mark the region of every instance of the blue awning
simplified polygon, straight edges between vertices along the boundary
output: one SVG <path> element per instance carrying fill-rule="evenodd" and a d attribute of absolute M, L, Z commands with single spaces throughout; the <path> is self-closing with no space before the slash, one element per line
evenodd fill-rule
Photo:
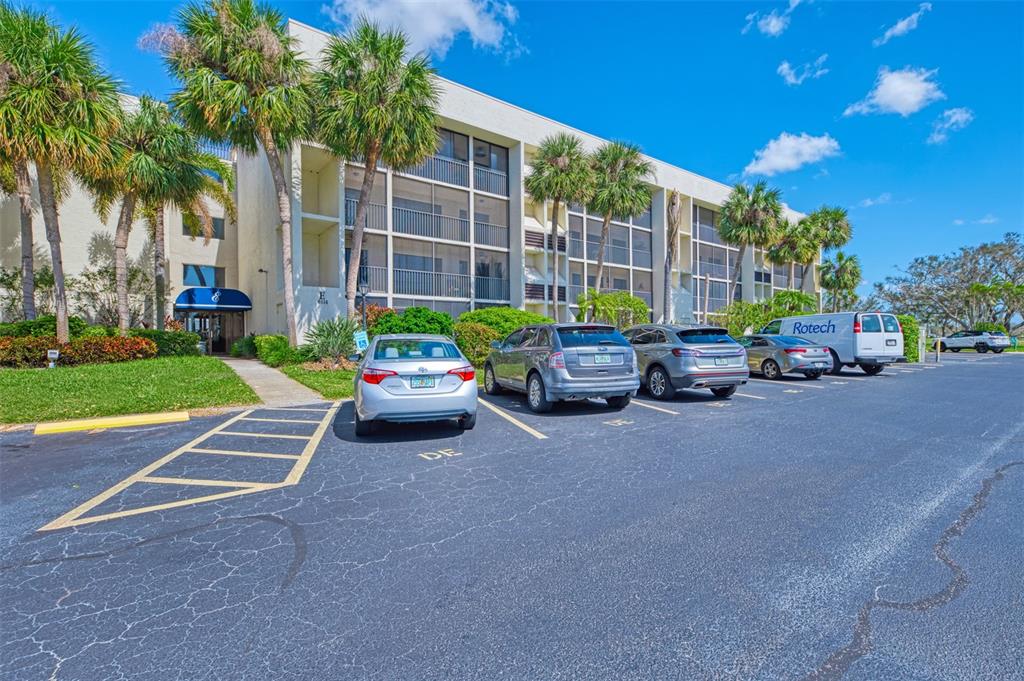
<path fill-rule="evenodd" d="M 252 304 L 248 296 L 242 292 L 234 289 L 206 287 L 194 287 L 183 290 L 177 297 L 174 305 L 176 310 L 227 311 L 243 311 L 252 309 Z"/>

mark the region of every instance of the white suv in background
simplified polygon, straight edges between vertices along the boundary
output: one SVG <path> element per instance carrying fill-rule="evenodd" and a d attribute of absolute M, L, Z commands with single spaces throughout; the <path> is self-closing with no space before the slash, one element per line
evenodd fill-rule
<path fill-rule="evenodd" d="M 964 330 L 942 339 L 942 351 L 949 350 L 953 352 L 958 352 L 963 349 L 973 349 L 980 353 L 985 353 L 990 350 L 994 353 L 1000 353 L 1010 346 L 1010 340 L 1007 335 L 999 331 L 993 332 L 969 330 Z"/>

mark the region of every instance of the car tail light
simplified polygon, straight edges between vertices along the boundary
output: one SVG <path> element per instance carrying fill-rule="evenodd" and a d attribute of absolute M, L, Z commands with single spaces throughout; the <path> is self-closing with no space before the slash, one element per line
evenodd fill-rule
<path fill-rule="evenodd" d="M 549 368 L 561 369 L 565 369 L 565 360 L 563 352 L 555 352 L 549 355 L 547 363 Z"/>
<path fill-rule="evenodd" d="M 464 381 L 471 381 L 475 379 L 475 368 L 470 365 L 465 366 L 450 370 L 447 373 L 451 375 L 457 375 Z"/>
<path fill-rule="evenodd" d="M 389 376 L 398 376 L 397 372 L 385 369 L 365 368 L 362 373 L 362 378 L 364 382 L 375 385 L 380 383 Z"/>
<path fill-rule="evenodd" d="M 860 321 L 856 320 L 853 324 L 853 333 L 858 334 L 862 332 L 862 326 Z"/>
<path fill-rule="evenodd" d="M 698 350 L 686 348 L 681 348 L 677 347 L 672 349 L 672 354 L 676 357 L 695 357 L 700 356 L 703 354 Z"/>
<path fill-rule="evenodd" d="M 795 348 L 785 348 L 784 351 L 787 354 L 802 354 L 807 352 L 807 348 L 797 347 Z"/>

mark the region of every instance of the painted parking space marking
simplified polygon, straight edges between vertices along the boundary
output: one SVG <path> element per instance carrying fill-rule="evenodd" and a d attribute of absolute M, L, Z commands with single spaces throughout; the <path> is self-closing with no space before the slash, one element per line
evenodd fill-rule
<path fill-rule="evenodd" d="M 290 423 L 307 424 L 316 425 L 320 421 L 305 419 L 291 419 L 269 418 L 245 417 L 247 418 L 241 419 L 245 421 L 258 422 Z"/>
<path fill-rule="evenodd" d="M 259 452 L 239 451 L 205 448 L 194 448 L 189 452 L 194 453 L 209 454 L 261 458 L 284 459 L 296 460 L 300 458 L 300 455 L 282 454 Z"/>
<path fill-rule="evenodd" d="M 433 451 L 423 452 L 417 455 L 419 457 L 425 460 L 432 461 L 441 460 L 439 459 L 461 456 L 463 453 L 450 448 Z"/>
<path fill-rule="evenodd" d="M 802 393 L 803 391 L 799 389 L 787 389 L 783 391 L 784 393 L 795 394 Z"/>
<path fill-rule="evenodd" d="M 609 425 L 614 427 L 618 427 L 635 424 L 635 422 L 631 420 L 622 418 L 618 418 L 602 422 L 606 425 Z"/>
<path fill-rule="evenodd" d="M 478 402 L 486 407 L 494 413 L 500 416 L 529 434 L 538 439 L 547 439 L 547 436 L 512 416 L 511 414 L 483 399 L 479 399 Z"/>
<path fill-rule="evenodd" d="M 733 395 L 754 399 L 761 400 L 766 400 L 767 398 L 763 396 L 749 394 L 737 392 Z"/>
<path fill-rule="evenodd" d="M 308 440 L 312 436 L 305 436 L 284 434 L 257 433 L 233 431 L 220 431 L 221 436 L 222 435 L 264 438 L 289 439 L 302 440 Z"/>
<path fill-rule="evenodd" d="M 642 401 L 634 399 L 631 403 L 640 406 L 660 412 L 669 414 L 674 415 L 679 415 L 680 412 L 669 409 L 652 404 Z"/>
<path fill-rule="evenodd" d="M 847 381 L 838 380 L 834 381 L 833 381 L 832 385 L 848 385 Z"/>
<path fill-rule="evenodd" d="M 823 390 L 828 389 L 824 386 L 801 382 L 802 383 L 796 383 L 789 381 L 776 381 L 765 379 L 750 378 L 750 383 L 787 387 L 795 385 L 799 385 L 801 389 L 806 388 L 821 389 Z"/>
<path fill-rule="evenodd" d="M 302 477 L 317 447 L 327 431 L 342 402 L 336 401 L 328 408 L 303 409 L 324 413 L 312 435 L 300 437 L 307 441 L 301 453 L 295 456 L 274 455 L 270 458 L 283 458 L 295 461 L 284 480 L 272 483 L 240 480 L 213 480 L 157 475 L 158 471 L 186 453 L 215 454 L 242 456 L 266 457 L 266 454 L 218 448 L 202 448 L 202 444 L 210 438 L 231 434 L 248 436 L 254 433 L 231 433 L 228 428 L 262 409 L 245 410 L 203 433 L 187 443 L 165 455 L 39 529 L 39 531 L 50 531 L 198 504 L 261 492 L 297 484 Z M 214 487 L 226 488 L 223 492 L 204 494 L 177 500 L 91 516 L 87 515 L 90 511 L 136 484 L 175 485 L 200 489 Z"/>
<path fill-rule="evenodd" d="M 862 377 L 858 377 L 850 376 L 843 374 L 841 374 L 837 376 L 826 375 L 822 377 L 828 379 L 832 381 L 840 380 L 847 381 L 865 381 L 869 379 Z"/>

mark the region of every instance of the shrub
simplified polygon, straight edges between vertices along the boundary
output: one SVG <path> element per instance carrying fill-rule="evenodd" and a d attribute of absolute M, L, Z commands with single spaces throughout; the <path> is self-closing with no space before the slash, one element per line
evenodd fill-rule
<path fill-rule="evenodd" d="M 288 338 L 282 335 L 259 335 L 254 337 L 254 344 L 256 357 L 269 366 L 276 367 L 290 362 L 292 358 L 292 350 L 289 345 Z"/>
<path fill-rule="evenodd" d="M 973 329 L 977 331 L 990 332 L 1000 332 L 1007 335 L 1009 333 L 1004 325 L 992 322 L 982 322 L 974 325 Z"/>
<path fill-rule="evenodd" d="M 135 337 L 148 338 L 156 343 L 158 356 L 193 356 L 201 354 L 198 345 L 202 339 L 196 333 L 181 331 L 162 331 L 155 329 L 131 329 L 128 337 Z"/>
<path fill-rule="evenodd" d="M 56 319 L 54 315 L 44 315 L 32 320 L 25 320 L 13 323 L 0 325 L 0 336 L 11 337 L 23 337 L 27 336 L 44 337 L 56 336 Z M 69 319 L 69 331 L 71 338 L 81 336 L 88 326 L 86 322 L 80 317 L 72 316 Z"/>
<path fill-rule="evenodd" d="M 904 353 L 909 362 L 916 362 L 921 359 L 918 350 L 920 331 L 919 325 L 915 317 L 905 314 L 896 315 L 902 329 L 902 333 L 904 342 Z"/>
<path fill-rule="evenodd" d="M 57 349 L 61 352 L 57 365 L 68 366 L 85 364 L 117 362 L 153 358 L 157 353 L 156 343 L 149 339 L 134 337 L 88 337 L 76 339 L 66 344 L 58 344 L 55 336 L 0 337 L 0 366 L 13 367 L 44 367 L 48 365 L 47 350 Z"/>
<path fill-rule="evenodd" d="M 355 353 L 356 347 L 353 334 L 360 329 L 361 322 L 353 318 L 340 317 L 318 322 L 306 332 L 305 339 L 315 359 L 328 359 L 337 367 L 341 360 Z"/>
<path fill-rule="evenodd" d="M 552 319 L 539 314 L 508 307 L 489 307 L 475 310 L 461 314 L 458 319 L 459 323 L 468 322 L 480 324 L 495 330 L 501 338 L 524 326 L 538 324 L 553 323 Z"/>
<path fill-rule="evenodd" d="M 117 327 L 112 327 L 97 325 L 93 325 L 85 328 L 79 337 L 110 337 L 119 335 Z"/>
<path fill-rule="evenodd" d="M 375 327 L 381 317 L 388 313 L 395 313 L 394 309 L 389 307 L 371 304 L 366 306 L 367 331 L 370 336 L 375 335 Z M 360 321 L 361 319 L 361 311 L 360 314 Z"/>
<path fill-rule="evenodd" d="M 603 293 L 591 288 L 585 293 L 580 295 L 577 301 L 582 315 L 585 310 L 590 310 L 590 315 L 593 320 L 613 325 L 620 329 L 650 321 L 650 310 L 645 301 L 626 291 L 612 291 Z"/>
<path fill-rule="evenodd" d="M 480 323 L 459 321 L 454 326 L 455 339 L 458 347 L 474 366 L 482 367 L 491 350 L 490 343 L 503 337 L 497 330 Z"/>
<path fill-rule="evenodd" d="M 406 309 L 400 314 L 393 311 L 383 314 L 377 322 L 374 328 L 375 335 L 404 333 L 435 334 L 451 337 L 454 333 L 454 321 L 448 313 L 434 311 L 424 307 L 411 307 Z"/>
<path fill-rule="evenodd" d="M 233 342 L 229 353 L 234 357 L 242 357 L 251 358 L 256 357 L 255 336 L 249 335 L 238 339 Z"/>

